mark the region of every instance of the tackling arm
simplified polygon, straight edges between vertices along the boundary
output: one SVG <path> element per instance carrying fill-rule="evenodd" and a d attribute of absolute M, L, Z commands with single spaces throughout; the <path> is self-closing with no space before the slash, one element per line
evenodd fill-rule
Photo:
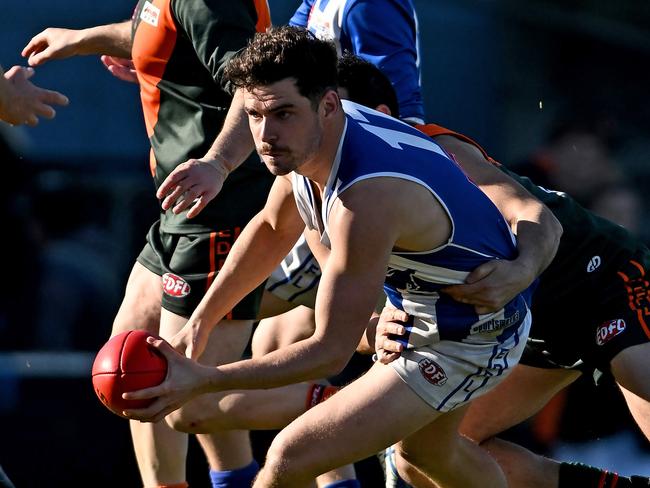
<path fill-rule="evenodd" d="M 475 269 L 467 278 L 467 284 L 448 287 L 443 290 L 457 300 L 466 303 L 475 304 L 478 313 L 486 313 L 499 309 L 520 292 L 526 289 L 551 262 L 557 250 L 562 232 L 562 226 L 549 209 L 520 185 L 487 160 L 476 147 L 453 136 L 443 135 L 434 138 L 445 150 L 453 155 L 456 161 L 470 178 L 490 199 L 498 208 L 517 237 L 518 257 L 512 261 L 501 260 L 488 262 Z"/>

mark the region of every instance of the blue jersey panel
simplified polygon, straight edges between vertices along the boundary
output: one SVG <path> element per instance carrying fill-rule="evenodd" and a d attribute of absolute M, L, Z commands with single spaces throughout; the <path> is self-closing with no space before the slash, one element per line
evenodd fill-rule
<path fill-rule="evenodd" d="M 340 54 L 347 51 L 375 64 L 389 78 L 397 93 L 401 117 L 421 124 L 424 118 L 424 109 L 421 90 L 421 79 L 419 55 L 419 39 L 416 13 L 411 0 L 304 0 L 290 21 L 291 25 L 306 27 L 319 38 L 334 40 Z"/>
<path fill-rule="evenodd" d="M 437 340 L 462 340 L 474 334 L 491 334 L 495 336 L 510 334 L 527 316 L 527 304 L 520 294 L 502 309 L 490 314 L 477 315 L 473 307 L 455 301 L 440 291 L 443 286 L 463 283 L 468 274 L 479 265 L 494 259 L 512 259 L 517 256 L 514 238 L 502 215 L 482 191 L 471 182 L 456 163 L 431 139 L 407 124 L 352 102 L 344 101 L 343 106 L 347 116 L 345 132 L 323 193 L 322 209 L 316 208 L 308 179 L 293 173 L 294 192 L 299 210 L 308 227 L 320 230 L 323 243 L 328 244 L 328 216 L 333 205 L 340 196 L 357 182 L 370 178 L 389 177 L 405 179 L 427 188 L 445 210 L 452 225 L 452 232 L 448 242 L 434 250 L 419 252 L 393 252 L 389 259 L 384 288 L 390 304 L 409 313 L 414 319 L 406 340 L 407 347 L 419 347 Z M 379 198 L 391 198 L 382 194 Z"/>

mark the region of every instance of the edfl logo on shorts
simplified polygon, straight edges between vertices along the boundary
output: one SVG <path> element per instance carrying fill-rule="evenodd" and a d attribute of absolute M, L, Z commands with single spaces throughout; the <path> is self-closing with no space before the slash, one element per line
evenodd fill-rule
<path fill-rule="evenodd" d="M 426 358 L 419 361 L 418 365 L 421 373 L 424 378 L 430 383 L 435 386 L 441 386 L 445 384 L 448 378 L 443 368 L 431 359 Z"/>
<path fill-rule="evenodd" d="M 599 326 L 596 333 L 596 341 L 599 346 L 603 345 L 614 337 L 618 335 L 623 332 L 626 328 L 626 322 L 622 319 L 614 319 Z"/>
<path fill-rule="evenodd" d="M 182 297 L 186 296 L 190 293 L 191 289 L 190 285 L 182 278 L 180 276 L 170 273 L 165 273 L 162 277 L 162 284 L 164 293 L 170 296 L 175 297 Z"/>

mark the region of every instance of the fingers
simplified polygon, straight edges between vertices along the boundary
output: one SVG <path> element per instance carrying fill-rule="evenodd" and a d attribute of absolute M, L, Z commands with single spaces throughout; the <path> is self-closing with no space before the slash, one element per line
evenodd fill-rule
<path fill-rule="evenodd" d="M 164 419 L 166 415 L 176 408 L 170 407 L 163 408 L 162 401 L 154 401 L 149 407 L 141 409 L 127 409 L 122 412 L 123 415 L 131 419 L 146 422 L 157 422 Z M 128 394 L 124 393 L 123 397 Z"/>
<path fill-rule="evenodd" d="M 392 321 L 397 322 L 407 322 L 409 317 L 407 313 L 402 310 L 397 309 L 390 307 L 384 307 L 381 314 L 380 318 L 380 322 L 388 322 Z"/>
<path fill-rule="evenodd" d="M 54 104 L 63 106 L 67 106 L 69 103 L 69 99 L 64 95 L 58 92 L 50 90 L 43 90 L 44 92 L 42 99 L 43 102 L 49 104 Z"/>
<path fill-rule="evenodd" d="M 400 355 L 396 353 L 390 353 L 382 350 L 377 352 L 377 358 L 380 363 L 384 364 L 388 364 L 399 358 Z"/>
<path fill-rule="evenodd" d="M 489 275 L 495 270 L 498 265 L 497 261 L 489 261 L 482 264 L 477 267 L 469 273 L 465 280 L 465 283 L 470 284 L 475 283 L 485 278 Z"/>
<path fill-rule="evenodd" d="M 43 41 L 41 41 L 41 34 L 33 37 L 23 49 L 21 52 L 21 56 L 26 57 L 30 56 L 42 48 L 39 47 L 43 45 Z"/>
<path fill-rule="evenodd" d="M 194 205 L 191 208 L 187 213 L 187 218 L 193 218 L 200 213 L 207 204 L 206 200 L 203 196 L 199 196 L 195 201 Z"/>
<path fill-rule="evenodd" d="M 177 185 L 165 198 L 162 203 L 162 209 L 167 210 L 173 206 L 176 202 L 183 194 L 185 192 L 185 188 L 181 185 Z"/>
<path fill-rule="evenodd" d="M 49 58 L 50 60 L 52 50 L 49 47 L 41 48 L 48 45 L 46 44 L 41 45 L 37 46 L 29 55 L 27 61 L 28 64 L 33 67 L 41 65 L 45 63 Z"/>

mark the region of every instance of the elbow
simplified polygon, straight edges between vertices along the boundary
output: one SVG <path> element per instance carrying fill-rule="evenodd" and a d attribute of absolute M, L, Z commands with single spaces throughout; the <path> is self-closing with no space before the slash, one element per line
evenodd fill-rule
<path fill-rule="evenodd" d="M 342 351 L 341 344 L 335 344 L 330 347 L 323 345 L 321 348 L 323 361 L 318 366 L 316 376 L 321 378 L 335 376 L 341 373 L 348 363 L 352 355 L 352 352 Z"/>

